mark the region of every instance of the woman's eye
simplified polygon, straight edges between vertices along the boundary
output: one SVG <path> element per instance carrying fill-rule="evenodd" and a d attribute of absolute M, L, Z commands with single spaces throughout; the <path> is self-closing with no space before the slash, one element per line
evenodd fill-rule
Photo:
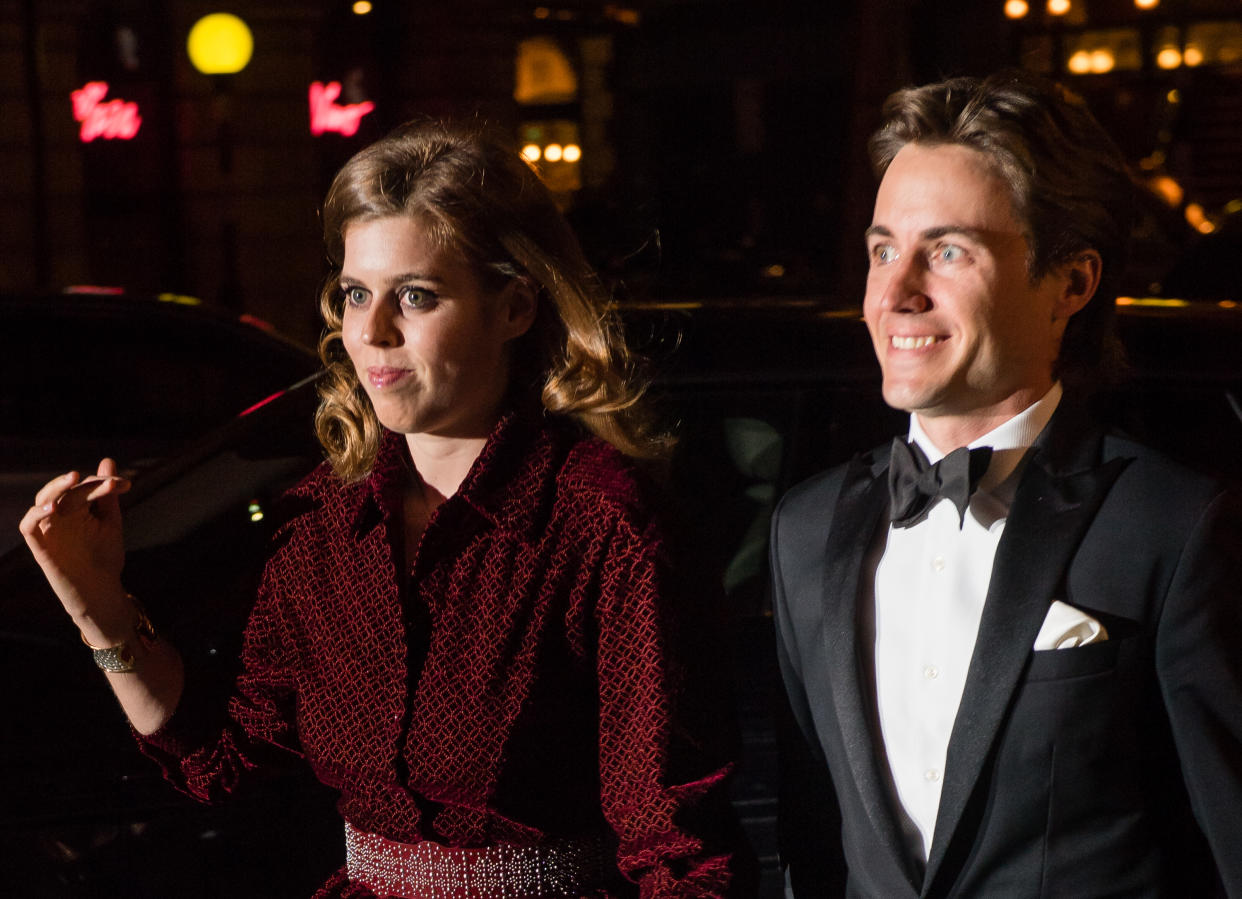
<path fill-rule="evenodd" d="M 352 287 L 348 286 L 343 288 L 343 293 L 345 301 L 348 305 L 357 306 L 363 305 L 366 301 L 368 296 L 367 291 L 359 287 Z"/>
<path fill-rule="evenodd" d="M 434 304 L 436 296 L 431 290 L 414 287 L 403 287 L 398 292 L 399 300 L 406 306 L 417 309 L 425 308 Z"/>

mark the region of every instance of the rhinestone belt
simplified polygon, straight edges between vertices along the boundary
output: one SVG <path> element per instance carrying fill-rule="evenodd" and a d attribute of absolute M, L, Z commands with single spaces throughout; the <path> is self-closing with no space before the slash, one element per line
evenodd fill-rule
<path fill-rule="evenodd" d="M 603 879 L 605 864 L 602 843 L 598 840 L 559 840 L 525 848 L 505 843 L 471 849 L 449 848 L 433 842 L 403 843 L 357 829 L 345 822 L 346 863 L 349 881 L 368 888 L 380 896 L 404 899 L 538 899 L 581 895 L 587 888 Z"/>

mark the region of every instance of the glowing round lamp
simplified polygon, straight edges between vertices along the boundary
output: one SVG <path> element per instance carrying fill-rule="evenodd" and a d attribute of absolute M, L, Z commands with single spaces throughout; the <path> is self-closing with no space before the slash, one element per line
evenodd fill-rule
<path fill-rule="evenodd" d="M 1027 0 L 1007 0 L 1004 7 L 1004 12 L 1007 17 L 1011 19 L 1020 19 L 1025 17 L 1029 11 L 1029 6 Z"/>
<path fill-rule="evenodd" d="M 1070 10 L 1071 4 L 1070 0 L 1048 0 L 1047 6 L 1047 10 L 1051 15 L 1060 16 L 1067 14 Z"/>
<path fill-rule="evenodd" d="M 238 17 L 228 13 L 213 13 L 202 18 L 191 28 L 187 41 L 187 50 L 194 67 L 203 74 L 218 75 L 234 74 L 243 70 L 250 60 L 253 52 L 253 38 L 249 27 Z"/>
<path fill-rule="evenodd" d="M 1182 55 L 1179 49 L 1175 47 L 1164 47 L 1158 53 L 1156 59 L 1156 63 L 1159 68 L 1166 70 L 1178 68 L 1182 62 Z"/>

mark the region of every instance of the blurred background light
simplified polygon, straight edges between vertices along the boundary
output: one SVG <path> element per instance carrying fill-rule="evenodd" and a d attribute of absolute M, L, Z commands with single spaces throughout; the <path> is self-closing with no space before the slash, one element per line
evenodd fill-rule
<path fill-rule="evenodd" d="M 253 37 L 249 28 L 243 20 L 229 13 L 212 13 L 198 20 L 191 29 L 187 39 L 187 51 L 195 69 L 204 74 L 235 74 L 246 67 L 253 53 Z"/>
<path fill-rule="evenodd" d="M 1024 0 L 1007 0 L 1004 7 L 1005 16 L 1011 19 L 1017 19 L 1024 18 L 1029 12 L 1029 4 Z"/>

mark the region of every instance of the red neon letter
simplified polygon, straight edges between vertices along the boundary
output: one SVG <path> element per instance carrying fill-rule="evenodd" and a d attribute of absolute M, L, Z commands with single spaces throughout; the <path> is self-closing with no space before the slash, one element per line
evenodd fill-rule
<path fill-rule="evenodd" d="M 329 131 L 337 132 L 345 136 L 352 136 L 359 130 L 361 118 L 374 109 L 374 103 L 369 101 L 341 106 L 333 102 L 341 95 L 341 82 L 330 82 L 325 85 L 317 81 L 311 84 L 309 90 L 310 131 L 317 136 Z"/>
<path fill-rule="evenodd" d="M 116 99 L 101 103 L 108 90 L 107 82 L 96 81 L 88 83 L 71 94 L 75 120 L 81 123 L 80 141 L 89 142 L 101 137 L 108 139 L 118 138 L 127 140 L 133 138 L 139 130 L 142 120 L 136 103 Z"/>

